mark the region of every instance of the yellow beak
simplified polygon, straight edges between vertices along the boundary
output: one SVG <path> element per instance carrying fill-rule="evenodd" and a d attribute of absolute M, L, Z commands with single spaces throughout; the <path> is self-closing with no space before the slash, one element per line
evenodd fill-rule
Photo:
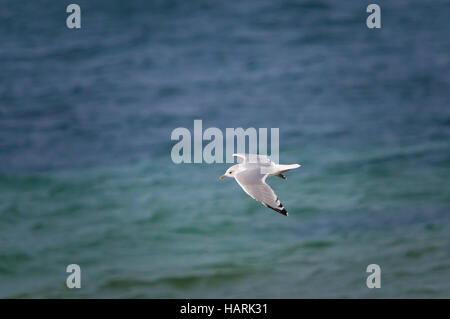
<path fill-rule="evenodd" d="M 220 178 L 221 180 L 226 177 L 225 175 L 221 175 Z"/>

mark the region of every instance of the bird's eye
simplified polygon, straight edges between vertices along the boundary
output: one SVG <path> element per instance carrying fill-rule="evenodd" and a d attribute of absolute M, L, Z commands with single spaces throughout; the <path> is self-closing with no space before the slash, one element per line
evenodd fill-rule
<path fill-rule="evenodd" d="M 229 174 L 233 173 L 231 172 L 230 170 Z"/>

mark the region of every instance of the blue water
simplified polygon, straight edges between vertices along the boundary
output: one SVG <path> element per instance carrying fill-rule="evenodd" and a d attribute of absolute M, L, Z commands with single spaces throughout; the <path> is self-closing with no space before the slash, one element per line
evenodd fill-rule
<path fill-rule="evenodd" d="M 370 30 L 365 26 L 367 3 L 359 1 L 121 1 L 77 1 L 82 11 L 82 29 L 72 31 L 65 26 L 67 1 L 0 1 L 0 298 L 91 298 L 95 297 L 180 298 L 196 297 L 283 298 L 437 298 L 450 297 L 450 38 L 449 1 L 377 1 L 382 10 L 382 29 Z M 287 174 L 288 181 L 274 178 L 268 180 L 289 212 L 288 218 L 273 212 L 247 196 L 234 181 L 217 179 L 230 164 L 174 164 L 170 158 L 172 130 L 179 126 L 192 129 L 194 119 L 203 119 L 203 127 L 280 127 L 280 162 L 301 163 L 302 167 Z M 66 265 L 77 263 L 82 269 L 82 289 L 66 288 Z M 366 267 L 374 262 L 382 268 L 382 288 L 366 288 Z"/>

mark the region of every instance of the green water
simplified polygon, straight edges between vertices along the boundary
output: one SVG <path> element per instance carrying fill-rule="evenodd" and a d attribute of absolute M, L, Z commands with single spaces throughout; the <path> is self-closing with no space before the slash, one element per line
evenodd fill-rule
<path fill-rule="evenodd" d="M 404 159 L 382 162 L 379 156 L 360 155 L 370 164 L 347 166 L 341 163 L 321 166 L 304 156 L 301 169 L 289 173 L 287 181 L 272 178 L 270 182 L 289 209 L 290 217 L 285 217 L 265 208 L 244 194 L 233 180 L 219 182 L 217 178 L 225 164 L 214 166 L 203 165 L 168 166 L 166 161 L 151 162 L 147 161 L 120 166 L 99 167 L 23 176 L 2 176 L 2 268 L 2 295 L 8 297 L 178 297 L 275 297 L 292 298 L 315 297 L 448 297 L 448 277 L 450 273 L 450 252 L 448 248 L 450 219 L 445 208 L 449 205 L 447 167 L 435 168 L 432 176 L 428 168 L 413 170 Z M 74 292 L 65 287 L 65 267 L 73 262 L 82 267 L 82 288 Z M 371 290 L 366 287 L 366 266 L 374 262 L 382 267 L 382 289 Z M 419 156 L 421 151 L 410 150 L 398 153 Z M 439 151 L 441 147 L 435 146 L 427 151 Z M 341 155 L 354 158 L 351 154 Z"/>

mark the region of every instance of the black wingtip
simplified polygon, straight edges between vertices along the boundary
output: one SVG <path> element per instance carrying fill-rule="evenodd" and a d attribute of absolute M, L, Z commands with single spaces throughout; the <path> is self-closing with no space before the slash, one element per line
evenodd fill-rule
<path fill-rule="evenodd" d="M 285 216 L 288 216 L 288 213 L 286 209 L 285 208 L 279 209 L 281 208 L 275 208 L 270 206 L 266 206 L 273 210 Z"/>

